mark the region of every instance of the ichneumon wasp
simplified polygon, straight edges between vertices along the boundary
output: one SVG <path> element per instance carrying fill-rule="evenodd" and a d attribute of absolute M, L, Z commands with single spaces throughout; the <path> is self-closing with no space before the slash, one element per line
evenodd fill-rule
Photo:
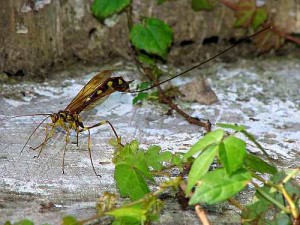
<path fill-rule="evenodd" d="M 109 95 L 117 91 L 131 93 L 143 92 L 149 90 L 185 74 L 222 55 L 229 51 L 240 43 L 250 39 L 255 36 L 271 28 L 271 25 L 239 41 L 233 45 L 210 58 L 170 78 L 142 90 L 134 90 L 130 91 L 129 84 L 133 81 L 126 81 L 121 77 L 111 77 L 113 71 L 107 70 L 103 71 L 94 76 L 79 92 L 64 110 L 61 110 L 56 113 L 50 113 L 29 115 L 27 116 L 44 115 L 46 116 L 33 131 L 26 142 L 21 151 L 22 152 L 37 129 L 50 117 L 51 122 L 46 124 L 45 129 L 45 137 L 43 142 L 39 145 L 31 149 L 35 150 L 40 149 L 36 157 L 39 157 L 46 144 L 53 136 L 54 132 L 57 127 L 61 127 L 65 132 L 65 145 L 63 150 L 62 169 L 64 174 L 64 161 L 66 148 L 70 138 L 70 133 L 73 129 L 76 133 L 76 142 L 78 147 L 78 139 L 79 133 L 86 131 L 88 132 L 88 149 L 90 160 L 94 173 L 98 176 L 94 166 L 91 154 L 91 139 L 90 130 L 101 125 L 108 124 L 111 128 L 117 140 L 117 144 L 121 145 L 121 140 L 112 124 L 107 120 L 103 120 L 91 126 L 85 127 L 81 118 L 80 113 L 85 110 L 90 109 L 103 102 L 104 102 Z"/>
<path fill-rule="evenodd" d="M 79 133 L 86 131 L 88 132 L 88 149 L 91 163 L 94 173 L 99 176 L 96 172 L 93 163 L 91 155 L 91 144 L 90 129 L 106 124 L 110 126 L 116 137 L 118 144 L 121 144 L 120 139 L 115 129 L 111 123 L 107 120 L 103 120 L 91 126 L 85 127 L 82 121 L 80 114 L 83 111 L 92 108 L 106 100 L 109 95 L 116 91 L 125 92 L 129 90 L 129 85 L 131 81 L 127 82 L 121 77 L 111 77 L 113 71 L 106 70 L 99 73 L 92 78 L 79 92 L 76 96 L 69 104 L 64 110 L 61 110 L 56 113 L 48 114 L 34 114 L 37 115 L 47 115 L 37 127 L 33 131 L 26 142 L 21 151 L 22 152 L 28 143 L 32 136 L 41 125 L 49 118 L 51 119 L 51 123 L 47 123 L 45 127 L 45 137 L 43 142 L 39 145 L 31 149 L 35 150 L 40 149 L 36 157 L 39 157 L 42 151 L 46 144 L 53 136 L 56 127 L 61 127 L 65 132 L 65 146 L 63 151 L 62 168 L 64 174 L 64 162 L 66 147 L 69 141 L 70 137 L 70 133 L 73 129 L 76 133 L 76 142 L 78 147 L 78 139 Z"/>

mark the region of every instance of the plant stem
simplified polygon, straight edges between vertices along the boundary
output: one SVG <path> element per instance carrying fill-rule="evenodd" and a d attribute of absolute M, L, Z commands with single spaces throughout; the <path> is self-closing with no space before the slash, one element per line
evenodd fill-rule
<path fill-rule="evenodd" d="M 280 188 L 283 195 L 288 203 L 289 204 L 292 215 L 295 219 L 299 217 L 299 212 L 297 207 L 294 202 L 290 196 L 287 192 L 282 183 L 281 185 L 279 185 Z"/>
<path fill-rule="evenodd" d="M 260 143 L 256 141 L 254 137 L 249 133 L 247 131 L 244 130 L 240 132 L 242 133 L 251 141 L 260 149 L 267 158 L 268 159 L 270 164 L 273 165 L 272 160 L 268 154 L 265 150 L 260 144 Z"/>
<path fill-rule="evenodd" d="M 298 169 L 295 169 L 286 176 L 282 182 L 283 184 L 287 183 L 290 179 L 297 175 L 300 171 L 300 168 L 296 168 Z"/>
<path fill-rule="evenodd" d="M 203 210 L 199 204 L 195 205 L 195 210 L 196 214 L 201 222 L 202 224 L 203 225 L 210 225 L 209 221 L 204 210 Z"/>
<path fill-rule="evenodd" d="M 279 202 L 276 200 L 271 196 L 267 193 L 260 189 L 260 187 L 256 184 L 252 182 L 252 183 L 256 188 L 257 192 L 267 200 L 274 204 L 276 206 L 280 209 L 284 211 L 285 213 L 290 214 L 291 212 L 291 211 Z"/>
<path fill-rule="evenodd" d="M 227 201 L 242 211 L 244 210 L 244 208 L 238 201 L 233 198 L 229 198 L 228 200 L 227 198 Z"/>
<path fill-rule="evenodd" d="M 205 128 L 206 131 L 209 132 L 211 131 L 211 124 L 209 120 L 208 120 L 205 122 L 203 122 L 189 115 L 179 108 L 171 99 L 166 96 L 164 92 L 160 86 L 156 86 L 157 89 L 159 93 L 159 97 L 161 102 L 168 105 L 172 110 L 174 110 L 183 117 L 191 124 L 197 125 Z M 149 68 L 143 68 L 142 66 L 143 70 L 141 70 L 152 82 L 153 80 L 154 85 L 156 85 L 159 83 L 158 81 L 153 74 L 153 71 Z"/>

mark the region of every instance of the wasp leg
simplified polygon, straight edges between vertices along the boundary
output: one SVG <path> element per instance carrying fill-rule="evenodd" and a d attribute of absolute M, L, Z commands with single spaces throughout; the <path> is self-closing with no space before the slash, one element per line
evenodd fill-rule
<path fill-rule="evenodd" d="M 63 152 L 62 166 L 62 170 L 63 172 L 62 173 L 64 174 L 64 168 L 65 160 L 65 156 L 67 145 L 69 142 L 70 133 L 69 130 L 66 129 L 65 144 Z"/>
<path fill-rule="evenodd" d="M 105 124 L 109 124 L 109 125 L 111 128 L 117 140 L 117 143 L 123 146 L 121 143 L 121 139 L 118 135 L 113 125 L 107 120 L 103 120 L 98 123 L 94 125 L 87 127 L 84 128 L 79 131 L 80 132 L 82 132 L 86 130 L 90 130 L 91 129 Z"/>
<path fill-rule="evenodd" d="M 77 130 L 76 135 L 76 142 L 77 148 L 79 145 L 78 144 L 79 136 L 79 132 Z"/>
<path fill-rule="evenodd" d="M 48 124 L 50 123 L 46 124 L 45 131 L 45 137 L 43 142 L 39 145 L 33 148 L 34 147 L 30 147 L 30 149 L 35 150 L 39 149 L 40 147 L 40 149 L 37 156 L 34 157 L 37 158 L 40 156 L 40 155 L 44 147 L 49 140 L 53 137 L 53 133 L 55 128 L 55 125 L 53 124 Z M 49 131 L 49 127 L 51 127 L 50 133 Z"/>
<path fill-rule="evenodd" d="M 88 131 L 88 149 L 90 160 L 92 166 L 93 172 L 94 170 L 95 175 L 101 177 L 101 175 L 96 172 L 92 158 L 91 147 L 91 140 L 90 129 L 86 130 Z"/>
<path fill-rule="evenodd" d="M 115 129 L 112 124 L 108 121 L 107 120 L 103 120 L 98 123 L 91 126 L 82 128 L 83 129 L 78 130 L 77 134 L 81 132 L 88 131 L 88 147 L 89 155 L 91 163 L 93 170 L 96 175 L 101 177 L 101 175 L 97 174 L 97 173 L 94 166 L 92 158 L 91 149 L 91 140 L 90 129 L 106 124 L 109 124 L 116 137 L 118 144 L 122 145 L 123 146 L 121 143 L 121 139 L 117 134 Z"/>

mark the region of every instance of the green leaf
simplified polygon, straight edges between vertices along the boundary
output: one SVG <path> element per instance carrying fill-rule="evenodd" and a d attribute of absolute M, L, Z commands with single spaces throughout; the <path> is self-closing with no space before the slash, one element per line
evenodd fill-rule
<path fill-rule="evenodd" d="M 219 129 L 206 134 L 202 139 L 201 139 L 194 144 L 186 154 L 185 152 L 184 159 L 186 159 L 202 151 L 207 147 L 212 144 L 218 144 L 222 139 L 224 135 L 224 131 Z"/>
<path fill-rule="evenodd" d="M 171 152 L 167 151 L 163 151 L 165 152 L 161 152 L 160 157 L 161 160 L 165 162 L 170 162 L 173 156 Z"/>
<path fill-rule="evenodd" d="M 266 200 L 263 198 L 257 198 L 257 196 L 254 196 L 253 199 L 253 203 L 246 206 L 242 212 L 242 220 L 245 222 L 242 224 L 248 225 L 252 225 L 256 224 L 261 225 L 265 224 L 265 216 L 269 209 L 270 209 L 271 203 Z"/>
<path fill-rule="evenodd" d="M 255 15 L 256 5 L 256 0 L 242 0 L 244 1 L 239 1 L 237 4 L 238 8 L 235 12 L 236 19 L 235 26 L 236 27 L 249 27 L 251 24 L 254 13 Z"/>
<path fill-rule="evenodd" d="M 230 137 L 225 138 L 223 142 L 221 144 L 220 142 L 219 153 L 219 157 L 228 174 L 231 175 L 236 171 L 242 168 L 246 154 L 246 143 L 242 140 L 238 138 L 233 136 L 228 136 Z"/>
<path fill-rule="evenodd" d="M 140 92 L 142 93 L 138 93 L 137 96 L 134 97 L 132 101 L 133 106 L 134 105 L 139 103 L 148 99 L 149 95 L 149 94 L 145 92 Z"/>
<path fill-rule="evenodd" d="M 226 129 L 230 129 L 240 132 L 246 129 L 244 126 L 235 124 L 218 123 L 217 123 L 216 125 L 222 128 Z"/>
<path fill-rule="evenodd" d="M 147 165 L 151 167 L 156 170 L 161 170 L 162 168 L 161 160 L 160 159 L 159 155 L 161 148 L 158 146 L 152 146 L 146 151 L 145 156 L 145 158 L 147 162 Z"/>
<path fill-rule="evenodd" d="M 164 2 L 168 0 L 157 0 L 157 4 L 160 5 L 164 3 Z"/>
<path fill-rule="evenodd" d="M 66 216 L 64 217 L 63 218 L 62 225 L 80 225 L 80 224 L 76 218 L 72 216 Z"/>
<path fill-rule="evenodd" d="M 192 3 L 192 7 L 195 11 L 206 10 L 211 10 L 213 9 L 213 5 L 211 4 L 209 0 L 193 0 Z"/>
<path fill-rule="evenodd" d="M 277 171 L 277 169 L 263 160 L 256 156 L 250 153 L 247 153 L 246 155 L 245 162 L 246 166 L 251 169 L 257 172 L 262 173 L 266 173 L 274 175 Z"/>
<path fill-rule="evenodd" d="M 205 150 L 203 152 L 193 163 L 190 171 L 188 175 L 188 182 L 186 190 L 186 195 L 188 195 L 193 187 L 200 178 L 205 174 L 206 174 L 210 167 L 217 153 L 218 149 L 218 145 L 211 145 Z"/>
<path fill-rule="evenodd" d="M 22 220 L 16 223 L 13 224 L 15 225 L 34 225 L 34 223 L 30 220 L 24 219 L 26 220 Z M 10 224 L 9 222 L 8 224 Z"/>
<path fill-rule="evenodd" d="M 121 217 L 129 217 L 135 220 L 144 221 L 146 220 L 146 216 L 147 210 L 141 209 L 142 208 L 130 207 L 123 207 L 116 209 L 112 211 L 106 213 L 106 215 L 110 215 L 116 217 L 116 218 Z"/>
<path fill-rule="evenodd" d="M 154 60 L 147 55 L 145 54 L 138 54 L 138 58 L 139 62 L 152 66 L 156 66 L 156 64 Z"/>
<path fill-rule="evenodd" d="M 180 166 L 183 160 L 182 157 L 181 157 L 177 154 L 175 154 L 177 153 L 173 154 L 171 160 L 171 164 L 176 166 Z"/>
<path fill-rule="evenodd" d="M 273 219 L 272 223 L 269 224 L 273 225 L 292 225 L 292 222 L 290 216 L 288 214 L 282 213 L 280 213 L 280 212 L 276 214 L 274 220 Z"/>
<path fill-rule="evenodd" d="M 217 169 L 211 172 L 207 173 L 200 179 L 199 184 L 196 188 L 194 193 L 189 202 L 192 205 L 204 202 L 208 204 L 214 204 L 225 200 L 231 197 L 243 189 L 251 179 L 251 175 L 247 170 L 242 169 L 236 172 L 230 176 L 226 173 L 225 169 Z"/>
<path fill-rule="evenodd" d="M 112 224 L 113 225 L 141 225 L 141 221 L 139 220 L 137 220 L 131 217 L 118 217 L 117 219 L 116 217 Z"/>
<path fill-rule="evenodd" d="M 173 33 L 172 29 L 166 24 L 162 21 L 158 19 L 154 18 L 145 18 L 143 22 L 139 24 L 134 25 L 130 33 L 130 39 L 132 43 L 137 49 L 142 50 L 150 54 L 156 55 L 165 58 L 167 54 L 168 49 L 172 43 Z"/>
<path fill-rule="evenodd" d="M 115 168 L 114 178 L 115 178 L 117 186 L 119 190 L 122 197 L 127 197 L 127 196 L 133 201 L 141 198 L 146 194 L 150 192 L 150 191 L 145 180 L 141 174 L 134 168 L 131 166 L 124 164 L 117 164 Z"/>
<path fill-rule="evenodd" d="M 258 7 L 255 14 L 251 25 L 253 29 L 256 29 L 263 24 L 266 20 L 268 15 L 267 16 L 267 11 L 265 7 Z"/>
<path fill-rule="evenodd" d="M 106 18 L 116 13 L 120 12 L 125 8 L 131 3 L 131 0 L 94 0 L 94 1 L 91 7 L 92 14 L 99 20 L 101 21 Z"/>

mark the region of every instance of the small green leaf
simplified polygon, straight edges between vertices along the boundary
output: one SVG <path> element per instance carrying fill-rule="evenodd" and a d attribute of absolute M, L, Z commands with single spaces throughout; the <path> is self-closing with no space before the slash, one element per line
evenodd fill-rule
<path fill-rule="evenodd" d="M 148 99 L 149 95 L 149 94 L 145 92 L 140 92 L 142 93 L 138 93 L 138 95 L 133 98 L 132 103 L 134 105 L 135 105 L 139 103 Z"/>
<path fill-rule="evenodd" d="M 262 223 L 265 219 L 265 215 L 271 205 L 271 203 L 264 199 L 256 199 L 256 201 L 252 204 L 246 206 L 242 212 L 242 218 L 244 222 L 245 220 L 245 224 L 249 225 L 252 224 L 264 224 Z"/>
<path fill-rule="evenodd" d="M 146 151 L 145 156 L 145 160 L 147 161 L 147 165 L 151 167 L 155 170 L 161 170 L 162 168 L 161 160 L 160 159 L 159 155 L 161 148 L 158 146 L 152 146 Z"/>
<path fill-rule="evenodd" d="M 152 66 L 156 66 L 156 64 L 154 60 L 147 55 L 145 54 L 139 54 L 138 57 L 139 62 Z"/>
<path fill-rule="evenodd" d="M 116 217 L 112 224 L 113 225 L 141 225 L 141 221 L 139 220 L 137 220 L 131 217 L 118 217 L 117 219 Z"/>
<path fill-rule="evenodd" d="M 145 180 L 142 176 L 136 169 L 131 166 L 124 164 L 120 164 L 116 165 L 115 170 L 114 177 L 118 188 L 122 197 L 127 197 L 127 196 L 133 201 L 141 198 L 146 194 L 150 192 L 150 191 Z"/>
<path fill-rule="evenodd" d="M 146 220 L 146 216 L 147 210 L 141 209 L 142 208 L 130 207 L 122 207 L 117 209 L 116 209 L 112 211 L 106 213 L 106 215 L 110 215 L 118 218 L 119 217 L 129 217 L 135 220 L 144 221 Z"/>
<path fill-rule="evenodd" d="M 186 190 L 186 195 L 188 195 L 193 187 L 200 178 L 205 174 L 206 174 L 210 167 L 218 150 L 218 145 L 211 145 L 205 150 L 197 158 L 193 163 L 190 171 L 188 175 L 188 182 Z"/>
<path fill-rule="evenodd" d="M 217 123 L 216 125 L 222 128 L 226 129 L 230 129 L 240 132 L 246 129 L 244 126 L 235 124 L 218 123 Z"/>
<path fill-rule="evenodd" d="M 213 9 L 213 5 L 211 4 L 209 0 L 193 0 L 192 3 L 192 7 L 195 11 L 206 10 L 211 10 Z"/>
<path fill-rule="evenodd" d="M 76 218 L 72 216 L 66 216 L 64 217 L 63 218 L 62 225 L 80 225 L 80 224 Z"/>
<path fill-rule="evenodd" d="M 271 223 L 269 224 L 272 225 L 292 225 L 292 223 L 291 219 L 289 215 L 285 213 L 278 212 L 275 216 L 275 217 Z"/>
<path fill-rule="evenodd" d="M 230 175 L 241 168 L 242 168 L 246 154 L 246 143 L 242 140 L 238 138 L 233 136 L 228 136 L 230 137 L 225 138 L 223 142 L 223 143 L 220 144 L 219 152 L 219 156 L 222 163 L 225 168 L 227 173 Z"/>
<path fill-rule="evenodd" d="M 133 45 L 139 50 L 143 50 L 149 54 L 156 55 L 165 58 L 167 54 L 168 49 L 172 43 L 173 33 L 172 29 L 166 24 L 162 21 L 158 19 L 154 18 L 145 18 L 143 23 L 134 25 L 130 33 L 130 39 Z"/>
<path fill-rule="evenodd" d="M 171 160 L 171 164 L 173 165 L 180 166 L 180 163 L 181 165 L 183 158 L 182 160 L 182 156 L 181 158 L 178 154 L 173 154 Z"/>
<path fill-rule="evenodd" d="M 235 26 L 236 27 L 248 27 L 251 25 L 253 16 L 255 14 L 256 6 L 256 0 L 242 0 L 244 1 L 239 1 L 237 4 L 238 8 L 235 12 L 236 19 Z"/>
<path fill-rule="evenodd" d="M 157 0 L 157 4 L 160 5 L 164 3 L 164 2 L 168 0 Z"/>
<path fill-rule="evenodd" d="M 204 202 L 208 204 L 214 204 L 225 200 L 231 197 L 236 194 L 244 188 L 251 179 L 251 175 L 247 170 L 242 169 L 236 172 L 230 176 L 226 173 L 225 169 L 217 169 L 211 172 L 206 173 L 200 180 L 199 184 L 196 188 L 194 193 L 189 202 L 192 205 Z"/>
<path fill-rule="evenodd" d="M 131 0 L 94 0 L 94 1 L 91 7 L 92 14 L 99 20 L 101 21 L 106 18 L 114 14 L 120 12 L 125 8 L 131 3 Z"/>
<path fill-rule="evenodd" d="M 172 153 L 168 151 L 163 151 L 165 152 L 161 152 L 160 157 L 160 159 L 164 162 L 170 162 L 170 160 L 171 160 L 173 155 L 172 154 Z"/>
<path fill-rule="evenodd" d="M 256 12 L 253 19 L 252 24 L 253 25 L 251 25 L 253 29 L 257 29 L 260 26 L 266 21 L 267 17 L 267 11 L 265 7 L 258 7 L 256 10 Z"/>
<path fill-rule="evenodd" d="M 249 152 L 246 156 L 245 161 L 246 166 L 255 171 L 261 173 L 266 173 L 274 175 L 277 171 L 277 169 L 263 160 L 256 156 L 250 153 Z"/>
<path fill-rule="evenodd" d="M 184 159 L 186 159 L 202 151 L 207 147 L 212 144 L 218 144 L 222 139 L 224 135 L 224 131 L 219 129 L 214 131 L 213 131 L 205 135 L 203 138 L 196 142 L 184 156 Z"/>
<path fill-rule="evenodd" d="M 22 220 L 16 223 L 13 224 L 15 225 L 34 225 L 34 223 L 30 220 L 24 219 L 26 220 Z"/>

